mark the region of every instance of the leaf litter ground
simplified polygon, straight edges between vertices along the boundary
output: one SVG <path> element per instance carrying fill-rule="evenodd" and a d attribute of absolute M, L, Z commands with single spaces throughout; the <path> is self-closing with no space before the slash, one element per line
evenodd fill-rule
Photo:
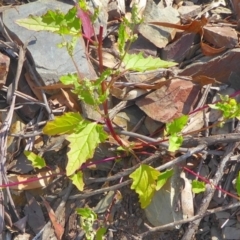
<path fill-rule="evenodd" d="M 237 196 L 239 185 L 238 147 L 236 142 L 240 141 L 238 120 L 227 120 L 221 129 L 216 123 L 223 117 L 218 109 L 225 108 L 224 104 L 217 109 L 205 108 L 206 104 L 214 103 L 220 100 L 216 93 L 224 95 L 236 96 L 240 89 L 239 82 L 237 22 L 240 16 L 236 0 L 228 4 L 222 1 L 191 4 L 179 2 L 178 4 L 168 1 L 158 3 L 159 8 L 170 11 L 167 19 L 155 18 L 150 18 L 148 28 L 164 27 L 168 34 L 162 42 L 156 42 L 156 35 L 149 33 L 147 28 L 138 30 L 145 38 L 146 46 L 154 45 L 156 50 L 163 60 L 179 62 L 178 66 L 169 69 L 171 77 L 163 69 L 153 82 L 149 81 L 137 82 L 130 77 L 120 85 L 114 84 L 111 92 L 114 97 L 111 102 L 113 122 L 123 128 L 122 134 L 127 142 L 131 137 L 153 143 L 144 148 L 140 143 L 141 149 L 136 146 L 134 150 L 144 164 L 149 164 L 160 171 L 173 166 L 172 161 L 176 162 L 174 175 L 152 199 L 152 203 L 144 212 L 140 207 L 138 195 L 131 190 L 128 176 L 139 165 L 136 159 L 124 153 L 117 157 L 115 141 L 100 144 L 92 159 L 92 163 L 83 168 L 86 186 L 81 194 L 61 173 L 66 168 L 69 146 L 65 140 L 66 136 L 48 138 L 37 135 L 31 136 L 35 151 L 44 158 L 49 169 L 39 173 L 31 167 L 22 150 L 29 150 L 29 142 L 18 137 L 24 127 L 22 121 L 24 115 L 31 119 L 33 113 L 29 111 L 18 111 L 12 124 L 10 134 L 18 134 L 17 140 L 9 137 L 12 148 L 8 145 L 6 167 L 8 171 L 7 177 L 11 185 L 11 194 L 14 204 L 8 203 L 5 207 L 5 225 L 3 233 L 3 240 L 9 232 L 13 239 L 30 239 L 40 233 L 43 239 L 84 239 L 84 234 L 80 224 L 80 220 L 76 213 L 75 208 L 91 207 L 99 216 L 95 227 L 102 222 L 109 224 L 106 239 L 136 239 L 140 237 L 147 239 L 210 239 L 239 239 L 238 223 L 239 219 Z M 188 130 L 183 136 L 183 142 L 179 152 L 173 154 L 167 151 L 166 144 L 162 141 L 159 146 L 154 143 L 158 137 L 163 137 L 164 124 L 174 119 L 177 114 L 189 114 Z M 97 112 L 82 105 L 75 108 L 77 101 L 70 91 L 58 94 L 53 93 L 50 88 L 46 88 L 49 106 L 56 116 L 64 112 L 82 109 L 90 119 L 100 119 Z M 118 23 L 115 18 L 109 18 L 109 29 L 111 33 L 105 39 L 106 51 L 111 53 L 103 62 L 106 67 L 111 61 L 110 56 L 114 56 L 113 46 L 116 42 L 116 32 L 110 28 Z M 162 86 L 166 87 L 165 92 L 176 89 L 179 94 L 175 94 L 163 105 L 149 94 L 149 90 L 156 93 Z M 193 87 L 179 89 L 175 75 L 183 85 L 192 78 L 198 77 L 198 93 L 194 94 L 194 99 L 189 97 Z M 145 5 L 144 14 L 147 19 L 156 8 L 157 3 L 150 1 Z M 36 85 L 34 93 L 25 93 L 25 99 L 42 101 L 36 93 Z M 1 83 L 3 100 L 7 103 L 6 88 L 9 84 L 3 79 Z M 124 100 L 131 100 L 137 104 L 131 107 L 132 116 L 127 110 Z M 116 5 L 111 7 L 107 14 L 113 11 L 121 17 L 124 13 Z M 211 23 L 206 26 L 206 17 L 199 18 L 206 12 L 210 14 L 207 18 Z M 146 53 L 148 48 L 137 48 L 133 51 Z M 194 180 L 196 190 L 192 192 L 190 180 Z M 205 180 L 205 187 L 199 185 L 195 180 Z M 160 119 L 156 119 L 157 112 L 166 112 Z M 194 232 L 191 223 L 194 219 L 198 227 Z M 202 109 L 202 115 L 197 114 L 193 109 Z M 187 23 L 186 17 L 198 18 Z M 130 93 L 129 86 L 131 91 L 131 97 L 125 98 L 126 92 Z M 180 14 L 181 22 L 174 21 Z M 9 72 L 16 71 L 11 64 Z M 3 75 L 9 70 L 2 67 Z M 128 62 L 134 71 L 135 64 Z M 123 131 L 133 134 L 126 137 Z M 200 188 L 206 192 L 197 194 Z M 142 195 L 151 189 L 145 189 Z M 143 73 L 143 78 L 150 73 Z M 107 160 L 98 164 L 101 159 Z M 176 33 L 176 29 L 184 30 Z M 191 148 L 190 155 L 187 147 Z M 213 193 L 212 188 L 218 189 Z M 22 92 L 19 87 L 18 94 Z M 43 201 L 39 196 L 45 197 Z M 216 126 L 208 128 L 212 124 Z M 184 205 L 186 198 L 188 203 Z M 147 156 L 153 154 L 152 158 Z M 117 158 L 121 159 L 113 162 Z"/>

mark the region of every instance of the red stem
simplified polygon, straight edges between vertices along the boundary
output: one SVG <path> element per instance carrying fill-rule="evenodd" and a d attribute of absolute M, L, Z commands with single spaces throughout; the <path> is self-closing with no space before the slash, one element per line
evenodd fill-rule
<path fill-rule="evenodd" d="M 110 119 L 109 120 L 108 111 L 108 102 L 106 99 L 103 103 L 104 116 L 104 120 L 112 136 L 117 142 L 120 146 L 123 146 L 123 144 L 121 140 L 117 134 L 115 132 Z M 100 26 L 98 40 L 98 51 L 99 65 L 99 69 L 100 75 L 103 71 L 103 59 L 102 48 L 103 30 L 103 26 Z M 106 83 L 104 80 L 101 84 L 102 89 L 102 93 L 105 93 L 107 89 Z"/>

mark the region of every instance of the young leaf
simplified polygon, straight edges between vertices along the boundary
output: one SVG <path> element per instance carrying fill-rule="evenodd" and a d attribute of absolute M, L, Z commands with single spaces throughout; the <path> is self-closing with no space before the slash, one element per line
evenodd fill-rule
<path fill-rule="evenodd" d="M 152 70 L 160 68 L 168 68 L 177 65 L 177 63 L 165 61 L 158 58 L 153 58 L 150 56 L 146 58 L 144 58 L 142 53 L 137 53 L 139 54 L 126 54 L 123 60 L 124 65 L 125 63 L 125 68 L 128 70 L 130 70 L 142 72 L 149 70 Z"/>
<path fill-rule="evenodd" d="M 173 152 L 174 152 L 180 148 L 182 144 L 183 140 L 183 137 L 178 135 L 179 134 L 173 133 L 175 134 L 170 135 L 169 140 L 169 144 L 168 151 Z"/>
<path fill-rule="evenodd" d="M 65 113 L 64 115 L 57 117 L 52 121 L 48 122 L 46 125 L 43 129 L 43 133 L 49 135 L 64 134 L 68 133 L 72 133 L 75 129 L 75 128 L 79 126 L 79 124 L 83 121 L 81 116 L 79 113 L 75 113 L 69 112 L 70 113 Z"/>
<path fill-rule="evenodd" d="M 171 170 L 167 170 L 164 172 L 160 173 L 160 175 L 158 177 L 157 182 L 156 191 L 160 190 L 165 184 L 169 178 L 173 175 L 174 172 L 173 169 L 169 169 Z"/>
<path fill-rule="evenodd" d="M 73 184 L 77 187 L 79 191 L 83 191 L 84 187 L 83 177 L 83 173 L 80 171 L 78 171 L 78 172 L 68 177 L 71 179 Z"/>
<path fill-rule="evenodd" d="M 89 40 L 94 34 L 94 30 L 93 25 L 91 21 L 90 16 L 92 15 L 90 11 L 86 10 L 86 6 L 84 10 L 81 5 L 80 7 L 79 4 L 76 4 L 77 8 L 77 17 L 81 20 L 84 34 L 85 34 L 85 35 Z"/>
<path fill-rule="evenodd" d="M 96 233 L 95 229 L 93 227 L 94 221 L 97 220 L 97 216 L 95 212 L 92 210 L 88 208 L 80 208 L 78 209 L 77 210 L 77 215 L 78 213 L 81 217 L 81 226 L 85 232 L 85 236 L 87 240 L 94 240 Z"/>
<path fill-rule="evenodd" d="M 102 126 L 94 122 L 93 123 L 89 122 L 80 132 L 74 133 L 68 136 L 67 139 L 70 143 L 69 148 L 70 146 L 70 150 L 67 155 L 68 155 L 68 163 L 66 168 L 66 172 L 67 176 L 69 176 L 73 174 L 76 170 L 80 168 L 82 164 L 86 162 L 89 158 L 93 157 L 94 151 L 98 144 L 102 142 L 107 138 L 107 134 L 104 131 Z"/>
<path fill-rule="evenodd" d="M 213 108 L 211 109 L 216 109 L 221 111 L 223 112 L 223 116 L 225 120 L 233 118 L 237 117 L 236 118 L 240 119 L 240 105 L 235 99 L 231 98 L 228 97 L 230 96 L 221 96 L 220 94 L 220 97 L 222 101 L 215 104 L 209 104 L 209 107 Z"/>
<path fill-rule="evenodd" d="M 128 176 L 133 180 L 132 186 L 131 184 L 131 189 L 135 189 L 136 193 L 138 193 L 141 205 L 143 209 L 147 207 L 149 205 L 156 190 L 156 181 L 158 178 L 160 174 L 160 172 L 149 166 L 143 164 L 132 173 Z"/>
<path fill-rule="evenodd" d="M 77 210 L 76 208 L 77 214 L 78 214 L 82 217 L 88 219 L 96 220 L 97 219 L 97 215 L 92 209 L 88 208 L 78 208 Z"/>
<path fill-rule="evenodd" d="M 42 16 L 35 16 L 31 15 L 27 18 L 23 19 L 20 19 L 16 21 L 17 24 L 30 30 L 37 31 L 47 31 L 60 34 L 74 35 L 79 35 L 80 33 L 81 27 L 79 19 L 76 18 L 76 9 L 75 7 L 67 11 L 69 12 L 65 14 L 58 10 L 54 11 L 52 10 L 48 10 L 47 13 Z"/>
<path fill-rule="evenodd" d="M 107 229 L 103 227 L 102 227 L 98 229 L 96 233 L 96 237 L 95 235 L 96 239 L 97 240 L 102 240 L 105 233 L 106 233 Z"/>
<path fill-rule="evenodd" d="M 205 190 L 205 184 L 206 183 L 202 182 L 196 180 L 193 180 L 192 183 L 192 191 L 197 194 L 198 193 L 204 192 Z"/>
<path fill-rule="evenodd" d="M 240 196 L 240 172 L 239 170 L 238 176 L 236 182 L 236 188 L 238 196 Z"/>
<path fill-rule="evenodd" d="M 41 157 L 30 151 L 24 151 L 24 155 L 28 158 L 27 159 L 31 161 L 34 168 L 38 168 L 40 169 L 46 166 L 45 160 Z"/>
<path fill-rule="evenodd" d="M 70 74 L 64 75 L 60 77 L 60 81 L 65 85 L 69 85 L 72 84 L 74 85 L 78 83 L 78 77 L 76 73 L 74 74 Z"/>
<path fill-rule="evenodd" d="M 166 123 L 166 134 L 170 135 L 172 134 L 182 132 L 180 131 L 184 128 L 188 121 L 188 117 L 187 115 L 183 115 L 180 117 L 175 119 L 171 122 L 170 123 Z"/>

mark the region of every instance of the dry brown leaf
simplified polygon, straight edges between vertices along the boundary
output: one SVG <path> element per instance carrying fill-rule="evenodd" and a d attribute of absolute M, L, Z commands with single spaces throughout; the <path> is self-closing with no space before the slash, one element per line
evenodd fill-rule
<path fill-rule="evenodd" d="M 49 184 L 52 178 L 52 175 L 55 174 L 51 171 L 44 171 L 34 175 L 20 175 L 12 174 L 8 175 L 9 185 L 12 185 L 8 187 L 15 190 L 24 190 L 40 188 L 45 187 Z"/>
<path fill-rule="evenodd" d="M 74 95 L 71 91 L 67 90 L 67 91 L 61 88 L 61 91 L 66 100 L 66 102 L 65 102 L 67 107 L 72 111 L 77 112 L 81 112 L 81 109 L 77 101 L 74 97 Z"/>
<path fill-rule="evenodd" d="M 149 24 L 157 26 L 161 26 L 165 27 L 174 28 L 185 31 L 190 32 L 199 33 L 201 37 L 201 48 L 204 55 L 209 56 L 215 55 L 224 51 L 225 49 L 225 47 L 220 48 L 218 49 L 211 47 L 203 42 L 203 36 L 204 30 L 203 32 L 203 27 L 207 24 L 208 20 L 204 16 L 200 19 L 202 20 L 193 20 L 190 24 L 182 25 L 169 23 L 163 22 L 148 22 Z"/>
<path fill-rule="evenodd" d="M 201 20 L 194 20 L 189 24 L 183 25 L 175 24 L 164 22 L 148 22 L 149 24 L 159 26 L 165 27 L 174 28 L 185 31 L 190 32 L 200 33 L 201 34 L 203 26 L 205 26 L 207 24 L 208 20 L 204 17 L 203 16 Z"/>
<path fill-rule="evenodd" d="M 200 46 L 201 44 L 201 48 L 204 55 L 209 56 L 215 55 L 221 53 L 227 49 L 224 47 L 217 49 L 212 47 L 207 44 L 206 44 L 201 41 Z"/>
<path fill-rule="evenodd" d="M 57 222 L 57 218 L 53 210 L 47 201 L 42 197 L 41 197 L 46 208 L 47 209 L 50 220 L 54 228 L 54 231 L 58 240 L 61 240 L 64 232 L 64 228 Z"/>
<path fill-rule="evenodd" d="M 35 83 L 30 76 L 29 73 L 25 73 L 25 78 L 29 86 L 37 98 L 38 100 L 43 101 L 42 93 L 41 92 L 37 87 Z"/>
<path fill-rule="evenodd" d="M 215 78 L 213 78 L 203 75 L 199 75 L 197 76 L 193 76 L 192 78 L 192 82 L 199 84 L 202 86 L 210 84 L 219 83 Z"/>

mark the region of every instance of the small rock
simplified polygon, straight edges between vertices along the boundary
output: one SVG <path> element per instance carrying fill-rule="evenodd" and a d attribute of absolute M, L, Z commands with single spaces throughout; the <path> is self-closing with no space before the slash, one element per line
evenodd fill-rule
<path fill-rule="evenodd" d="M 142 52 L 143 54 L 143 56 L 148 57 L 149 55 L 154 56 L 158 55 L 157 54 L 157 50 L 156 46 L 147 39 L 140 35 L 136 41 L 132 43 L 128 52 L 131 54 Z"/>
<path fill-rule="evenodd" d="M 170 28 L 155 26 L 147 24 L 147 22 L 153 22 L 151 21 L 159 22 L 163 22 L 172 23 L 176 24 L 180 22 L 179 15 L 178 11 L 175 9 L 171 7 L 167 7 L 163 9 L 162 9 L 156 5 L 153 1 L 154 0 L 149 0 L 144 11 L 144 18 L 146 23 L 142 24 L 140 24 L 139 28 L 139 32 L 156 46 L 160 48 L 165 47 L 169 42 L 171 40 L 174 38 L 176 31 L 174 28 Z"/>
<path fill-rule="evenodd" d="M 204 27 L 204 39 L 215 46 L 220 48 L 223 47 L 231 49 L 229 48 L 234 48 L 238 43 L 238 35 L 236 31 L 232 28 L 228 27 Z"/>
<path fill-rule="evenodd" d="M 177 40 L 171 43 L 161 50 L 161 59 L 168 61 L 174 61 L 179 63 L 183 61 L 189 53 L 189 51 L 191 47 L 194 43 L 196 38 L 197 38 L 197 34 L 195 33 L 188 33 L 184 34 Z"/>
<path fill-rule="evenodd" d="M 110 21 L 116 19 L 117 19 L 121 17 L 121 14 L 118 8 L 117 2 L 115 1 L 111 2 L 108 4 L 108 13 L 109 19 Z"/>
<path fill-rule="evenodd" d="M 225 53 L 215 57 L 204 57 L 200 59 L 196 62 L 188 66 L 183 70 L 179 73 L 179 75 L 186 76 L 191 76 L 204 75 L 215 79 L 220 82 L 225 83 L 228 81 L 229 77 L 232 72 L 237 72 L 235 73 L 240 74 L 239 62 L 240 56 L 240 49 L 236 47 L 236 49 L 229 50 Z"/>
<path fill-rule="evenodd" d="M 239 240 L 240 233 L 240 229 L 236 229 L 235 227 L 225 227 L 222 232 L 223 238 L 223 239 L 234 240 Z"/>
<path fill-rule="evenodd" d="M 154 120 L 166 123 L 167 122 L 171 121 L 176 118 L 181 116 L 183 114 L 187 114 L 193 109 L 195 101 L 197 100 L 200 88 L 199 85 L 195 85 L 190 81 L 186 81 L 179 79 L 174 79 L 166 86 L 164 86 L 157 90 L 136 101 L 137 106 L 143 111 L 151 118 Z"/>
<path fill-rule="evenodd" d="M 178 11 L 181 17 L 184 18 L 193 18 L 198 15 L 201 11 L 202 9 L 201 5 L 189 5 L 191 6 L 186 5 L 184 6 L 179 7 Z"/>
<path fill-rule="evenodd" d="M 213 226 L 213 228 L 212 226 L 210 231 L 211 233 L 211 240 L 222 240 L 221 232 L 219 228 L 218 230 L 218 228 Z"/>
<path fill-rule="evenodd" d="M 23 44 L 29 42 L 27 47 L 32 57 L 37 72 L 41 77 L 45 85 L 53 84 L 59 81 L 59 77 L 65 74 L 76 72 L 76 69 L 72 61 L 65 48 L 60 49 L 56 45 L 63 41 L 60 36 L 56 34 L 44 31 L 37 32 L 26 29 L 16 24 L 16 20 L 28 17 L 30 13 L 33 15 L 41 15 L 45 13 L 50 9 L 58 9 L 65 12 L 73 6 L 57 1 L 42 0 L 11 8 L 3 12 L 3 21 L 11 37 L 15 40 Z M 91 79 L 95 77 L 95 74 L 85 56 L 85 49 L 83 40 L 80 39 L 76 46 L 74 58 L 83 75 Z"/>
<path fill-rule="evenodd" d="M 230 217 L 230 213 L 226 211 L 223 211 L 215 213 L 215 215 L 217 219 L 225 218 L 226 219 Z"/>

